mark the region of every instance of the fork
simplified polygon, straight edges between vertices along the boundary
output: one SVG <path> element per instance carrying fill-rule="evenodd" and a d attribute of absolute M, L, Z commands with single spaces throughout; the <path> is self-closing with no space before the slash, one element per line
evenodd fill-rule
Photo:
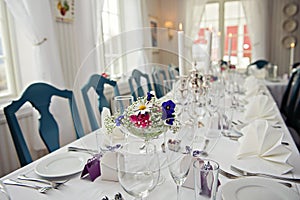
<path fill-rule="evenodd" d="M 225 171 L 220 168 L 219 169 L 219 173 L 224 176 L 230 179 L 235 179 L 240 178 L 243 176 L 239 176 L 229 173 Z"/>
<path fill-rule="evenodd" d="M 45 193 L 49 190 L 53 188 L 49 186 L 47 186 L 43 187 L 35 185 L 28 184 L 26 183 L 22 183 L 15 180 L 9 179 L 7 179 L 3 181 L 4 184 L 9 185 L 13 185 L 25 187 L 32 188 L 37 190 L 41 193 Z"/>
<path fill-rule="evenodd" d="M 56 189 L 60 186 L 68 181 L 68 178 L 67 180 L 59 181 L 52 181 L 38 178 L 28 177 L 24 174 L 22 174 L 17 177 L 17 178 L 21 180 L 33 181 L 43 183 L 50 185 L 55 189 Z"/>
<path fill-rule="evenodd" d="M 230 179 L 244 178 L 244 176 L 238 176 L 225 171 L 219 168 L 219 173 L 224 176 Z M 292 184 L 291 183 L 283 182 L 279 182 L 279 183 L 284 185 L 288 187 L 292 187 Z"/>
<path fill-rule="evenodd" d="M 268 177 L 270 178 L 283 180 L 293 182 L 300 184 L 300 179 L 296 178 L 293 178 L 281 177 L 269 174 L 259 173 L 254 173 L 243 170 L 240 169 L 236 167 L 231 165 L 231 170 L 232 170 L 244 176 L 253 176 Z"/>

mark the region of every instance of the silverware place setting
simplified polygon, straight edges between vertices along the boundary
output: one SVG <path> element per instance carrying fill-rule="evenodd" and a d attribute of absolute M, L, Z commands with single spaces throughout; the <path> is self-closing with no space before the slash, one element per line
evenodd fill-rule
<path fill-rule="evenodd" d="M 298 178 L 294 178 L 282 177 L 269 174 L 261 173 L 255 173 L 246 171 L 238 168 L 239 167 L 233 166 L 231 164 L 231 170 L 233 170 L 233 171 L 238 173 L 244 176 L 256 176 L 270 178 L 282 180 L 296 183 L 300 184 L 300 179 Z"/>
<path fill-rule="evenodd" d="M 24 174 L 21 174 L 16 178 L 20 180 L 30 181 L 42 183 L 49 185 L 51 185 L 48 187 L 53 187 L 51 188 L 57 189 L 62 185 L 69 181 L 69 179 L 58 181 L 52 181 L 44 179 L 39 178 L 29 177 Z"/>
<path fill-rule="evenodd" d="M 39 192 L 41 193 L 45 193 L 50 190 L 54 188 L 51 186 L 40 186 L 32 184 L 26 183 L 11 179 L 7 179 L 3 181 L 4 184 L 9 185 L 13 185 L 17 186 L 30 188 L 35 189 Z"/>
<path fill-rule="evenodd" d="M 220 174 L 230 179 L 233 179 L 244 178 L 247 176 L 241 176 L 235 175 L 225 171 L 220 168 L 219 171 Z M 292 188 L 292 184 L 287 182 L 279 182 L 279 183 L 284 185 L 290 188 L 291 186 Z"/>

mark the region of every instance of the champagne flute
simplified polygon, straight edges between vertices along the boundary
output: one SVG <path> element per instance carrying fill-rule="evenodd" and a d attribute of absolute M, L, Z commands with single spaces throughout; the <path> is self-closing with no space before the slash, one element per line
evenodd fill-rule
<path fill-rule="evenodd" d="M 136 200 L 140 199 L 141 200 L 149 195 L 149 194 L 157 185 L 160 175 L 160 166 L 159 157 L 155 145 L 149 142 L 143 149 L 140 148 L 144 141 L 134 141 L 124 145 L 124 146 L 118 153 L 117 160 L 118 178 L 120 183 L 122 187 L 129 195 L 134 196 Z"/>
<path fill-rule="evenodd" d="M 191 154 L 192 150 L 192 147 L 191 147 L 193 139 L 194 131 L 194 124 L 192 123 L 184 123 L 178 130 L 173 138 L 169 138 L 167 144 L 167 158 L 169 171 L 177 187 L 177 200 L 180 200 L 181 194 L 180 189 L 181 191 L 181 187 L 185 181 L 189 172 L 191 163 L 193 158 Z"/>

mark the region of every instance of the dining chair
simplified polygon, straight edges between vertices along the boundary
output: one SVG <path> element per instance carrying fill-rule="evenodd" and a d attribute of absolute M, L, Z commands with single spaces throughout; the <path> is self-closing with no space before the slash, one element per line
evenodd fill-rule
<path fill-rule="evenodd" d="M 128 80 L 130 88 L 131 93 L 134 98 L 134 101 L 138 100 L 137 99 L 137 97 L 141 97 L 145 96 L 146 92 L 148 92 L 152 91 L 152 88 L 149 76 L 145 73 L 143 73 L 137 69 L 134 69 L 132 72 L 132 73 Z M 145 92 L 142 84 L 142 80 L 144 80 L 146 81 L 147 89 L 148 91 Z M 134 86 L 134 81 L 135 83 L 136 89 Z"/>
<path fill-rule="evenodd" d="M 152 79 L 154 83 L 154 87 L 157 98 L 161 98 L 164 94 L 163 81 L 168 79 L 167 78 L 166 71 L 164 69 L 160 68 L 155 68 L 154 66 L 152 73 Z"/>
<path fill-rule="evenodd" d="M 282 103 L 281 101 L 280 111 L 283 116 L 283 117 L 286 121 L 287 117 L 287 115 L 288 115 L 290 111 L 291 113 L 292 107 L 295 105 L 291 105 L 291 91 L 294 86 L 295 86 L 295 82 L 297 77 L 297 71 L 299 71 L 299 69 L 293 71 L 289 79 L 288 84 L 286 88 L 282 97 Z"/>
<path fill-rule="evenodd" d="M 168 66 L 168 71 L 169 77 L 170 79 L 175 80 L 176 78 L 177 75 L 178 77 L 178 72 L 176 68 L 172 67 L 172 66 L 170 63 Z"/>
<path fill-rule="evenodd" d="M 28 102 L 38 111 L 40 116 L 39 121 L 39 133 L 49 152 L 52 152 L 56 150 L 60 147 L 59 138 L 59 128 L 57 122 L 50 110 L 50 106 L 52 97 L 60 97 L 68 100 L 73 120 L 73 124 L 75 129 L 77 138 L 84 136 L 84 131 L 80 119 L 75 99 L 72 91 L 68 90 L 60 90 L 53 86 L 46 83 L 38 82 L 40 83 L 34 83 L 28 86 L 19 99 L 14 101 L 10 104 L 4 108 L 4 111 L 7 121 L 12 137 L 17 153 L 21 166 L 24 166 L 32 162 L 32 158 L 31 156 L 22 131 L 20 125 L 16 116 L 16 112 L 26 103 Z"/>
<path fill-rule="evenodd" d="M 92 88 L 94 89 L 98 96 L 98 110 L 101 115 L 103 108 L 104 107 L 111 108 L 110 103 L 107 99 L 104 93 L 104 89 L 105 85 L 109 85 L 113 87 L 115 96 L 119 96 L 120 94 L 117 82 L 106 78 L 98 74 L 93 74 L 89 79 L 87 83 L 83 86 L 81 90 L 83 98 L 87 112 L 91 128 L 92 132 L 93 131 L 99 128 L 99 124 L 98 123 L 88 95 L 88 91 Z"/>
<path fill-rule="evenodd" d="M 246 73 L 249 74 L 249 71 L 251 67 L 255 66 L 256 69 L 260 70 L 264 68 L 265 66 L 269 64 L 269 61 L 261 59 L 260 60 L 256 60 L 256 61 L 251 63 L 247 66 Z"/>
<path fill-rule="evenodd" d="M 300 108 L 299 104 L 300 98 L 300 68 L 298 68 L 296 72 L 295 78 L 294 78 L 295 80 L 291 88 L 291 92 L 289 101 L 287 107 L 287 112 L 286 119 L 287 125 L 292 127 L 297 131 L 299 132 L 300 128 Z"/>

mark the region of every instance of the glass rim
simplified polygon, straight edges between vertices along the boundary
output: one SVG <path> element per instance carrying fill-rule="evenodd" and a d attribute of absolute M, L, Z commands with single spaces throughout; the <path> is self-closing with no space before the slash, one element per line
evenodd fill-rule
<path fill-rule="evenodd" d="M 140 156 L 147 154 L 158 154 L 157 148 L 156 145 L 151 142 L 149 142 L 145 143 L 145 141 L 131 141 L 131 142 L 124 144 L 120 150 L 119 149 L 118 153 L 123 154 L 142 155 Z M 140 151 L 131 151 L 125 148 L 128 146 L 134 144 L 132 143 L 139 143 L 137 144 L 136 144 L 135 149 L 136 150 L 140 149 Z M 148 146 L 148 149 L 151 146 L 151 149 L 149 149 L 151 151 L 146 151 L 146 149 L 147 147 L 144 148 L 145 152 L 141 147 L 144 145 Z"/>
<path fill-rule="evenodd" d="M 115 95 L 114 100 L 127 99 L 133 100 L 133 96 L 129 95 L 118 95 L 120 96 L 116 96 Z"/>
<path fill-rule="evenodd" d="M 197 166 L 196 164 L 200 162 L 198 161 L 203 161 L 204 164 L 205 162 L 206 161 L 212 163 L 214 163 L 215 167 L 211 170 L 204 170 L 207 171 L 215 171 L 219 170 L 220 166 L 219 167 L 219 163 L 214 160 L 210 159 L 198 159 L 200 158 L 196 159 L 197 160 L 193 161 L 193 165 L 194 169 L 198 169 L 203 170 L 200 166 L 201 165 Z"/>

